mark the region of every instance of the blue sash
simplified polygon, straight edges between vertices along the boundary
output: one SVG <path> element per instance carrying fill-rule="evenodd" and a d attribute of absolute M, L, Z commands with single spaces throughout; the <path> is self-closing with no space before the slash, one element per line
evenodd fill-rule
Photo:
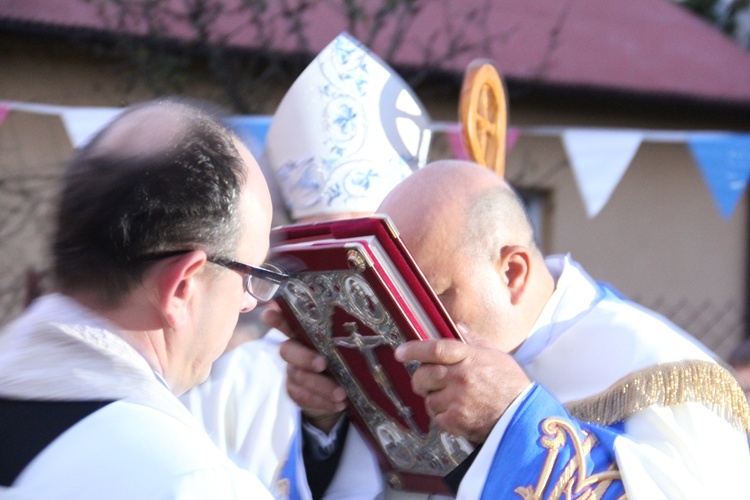
<path fill-rule="evenodd" d="M 623 430 L 617 426 L 603 427 L 577 421 L 570 416 L 562 405 L 553 398 L 543 387 L 536 385 L 519 407 L 507 428 L 493 459 L 482 493 L 482 499 L 493 500 L 500 498 L 534 498 L 565 497 L 566 490 L 572 492 L 572 499 L 597 491 L 595 497 L 604 500 L 615 499 L 624 495 L 624 488 L 617 467 L 614 451 L 614 439 Z"/>

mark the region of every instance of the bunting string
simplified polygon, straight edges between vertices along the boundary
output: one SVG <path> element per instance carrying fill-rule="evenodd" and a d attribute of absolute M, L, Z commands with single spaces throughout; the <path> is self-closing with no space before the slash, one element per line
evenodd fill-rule
<path fill-rule="evenodd" d="M 649 130 L 644 129 L 532 126 L 528 127 L 508 127 L 507 152 L 509 153 L 519 135 L 557 137 L 561 140 L 589 218 L 595 217 L 604 207 L 630 165 L 642 142 L 671 143 L 685 143 L 689 149 L 721 216 L 726 220 L 731 217 L 750 179 L 750 134 L 720 131 Z M 435 131 L 447 133 L 455 158 L 466 158 L 460 137 L 461 131 L 460 124 L 449 122 L 434 122 L 431 128 Z"/>
<path fill-rule="evenodd" d="M 642 142 L 684 143 L 688 148 L 716 205 L 718 211 L 725 220 L 731 217 L 750 179 L 750 134 L 718 131 L 652 130 L 617 128 L 600 128 L 545 126 L 508 127 L 506 151 L 510 152 L 520 136 L 547 136 L 560 138 L 589 218 L 595 217 L 605 206 L 632 162 Z M 10 111 L 14 111 L 59 116 L 75 149 L 82 146 L 99 130 L 122 112 L 122 108 L 94 107 L 75 107 L 0 100 L 0 126 Z M 272 117 L 267 115 L 233 116 L 226 121 L 245 142 L 256 157 L 260 157 Z M 461 124 L 454 122 L 436 121 L 431 124 L 432 131 L 445 133 L 454 158 L 468 158 L 461 139 Z"/>

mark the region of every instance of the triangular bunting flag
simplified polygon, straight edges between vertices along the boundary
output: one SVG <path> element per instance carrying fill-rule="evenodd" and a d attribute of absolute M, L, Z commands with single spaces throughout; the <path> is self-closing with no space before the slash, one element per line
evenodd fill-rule
<path fill-rule="evenodd" d="M 507 131 L 506 154 L 512 150 L 521 133 L 540 136 L 560 136 L 574 174 L 575 179 L 589 217 L 594 218 L 606 204 L 628 168 L 642 141 L 661 142 L 687 142 L 694 158 L 723 218 L 730 218 L 750 179 L 750 134 L 734 134 L 726 132 L 659 131 L 625 129 L 617 130 L 553 127 L 509 127 Z M 81 147 L 97 132 L 124 110 L 120 108 L 72 107 L 0 100 L 0 125 L 11 111 L 17 111 L 60 116 L 74 147 Z M 261 159 L 272 116 L 231 116 L 227 121 L 246 144 L 256 158 Z M 433 122 L 434 130 L 445 132 L 453 157 L 459 159 L 469 159 L 461 137 L 461 124 L 453 122 L 440 123 Z"/>
<path fill-rule="evenodd" d="M 593 130 L 580 129 L 563 131 L 562 140 L 589 218 L 595 217 L 606 204 L 629 166 L 643 139 L 643 133 L 637 131 Z"/>
<path fill-rule="evenodd" d="M 121 108 L 69 108 L 61 111 L 61 118 L 74 148 L 78 148 L 84 145 L 102 128 L 123 111 Z"/>
<path fill-rule="evenodd" d="M 693 135 L 688 140 L 689 148 L 704 178 L 710 189 L 721 215 L 726 219 L 730 218 L 750 178 L 750 135 L 728 135 L 724 136 L 708 135 Z"/>
<path fill-rule="evenodd" d="M 0 105 L 0 125 L 2 124 L 7 115 L 10 111 L 10 108 L 2 105 Z"/>
<path fill-rule="evenodd" d="M 226 124 L 233 129 L 242 140 L 256 159 L 260 159 L 264 150 L 267 134 L 272 120 L 272 116 L 256 115 L 258 116 L 237 116 L 231 117 L 226 120 Z"/>

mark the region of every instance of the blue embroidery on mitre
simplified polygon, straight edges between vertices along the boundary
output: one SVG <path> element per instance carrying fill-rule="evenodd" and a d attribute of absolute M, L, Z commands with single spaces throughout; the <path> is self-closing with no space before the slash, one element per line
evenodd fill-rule
<path fill-rule="evenodd" d="M 345 163 L 336 164 L 324 163 L 315 158 L 306 158 L 296 162 L 287 162 L 276 172 L 283 186 L 290 185 L 294 187 L 284 195 L 294 198 L 294 207 L 298 210 L 316 206 L 331 207 L 336 205 L 353 207 L 361 206 L 371 200 L 384 198 L 391 189 L 409 174 L 404 164 L 397 167 L 380 163 L 358 160 L 352 165 Z"/>
<path fill-rule="evenodd" d="M 425 110 L 404 82 L 386 65 L 350 36 L 342 34 L 327 46 L 300 76 L 282 101 L 269 131 L 265 160 L 274 171 L 292 218 L 347 212 L 373 212 L 388 192 L 426 160 L 426 150 L 429 143 L 429 118 Z"/>

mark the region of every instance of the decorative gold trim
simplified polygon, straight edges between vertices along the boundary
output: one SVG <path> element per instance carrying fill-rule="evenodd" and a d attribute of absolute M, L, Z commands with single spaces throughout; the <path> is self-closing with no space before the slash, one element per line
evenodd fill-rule
<path fill-rule="evenodd" d="M 384 225 L 389 232 L 391 236 L 395 239 L 399 238 L 399 233 L 395 225 L 392 221 L 389 216 L 383 216 L 384 224 Z"/>
<path fill-rule="evenodd" d="M 277 481 L 275 495 L 276 493 L 276 498 L 288 499 L 290 494 L 290 478 L 282 478 Z"/>
<path fill-rule="evenodd" d="M 403 485 L 400 477 L 396 473 L 392 472 L 387 474 L 387 481 L 390 487 L 395 490 L 399 490 L 403 489 Z"/>
<path fill-rule="evenodd" d="M 544 434 L 540 439 L 541 445 L 548 450 L 545 462 L 535 487 L 529 486 L 515 488 L 514 492 L 525 500 L 535 500 L 543 498 L 554 500 L 563 498 L 571 499 L 593 486 L 584 498 L 591 499 L 600 498 L 615 480 L 620 480 L 621 476 L 615 464 L 611 464 L 605 472 L 587 475 L 586 464 L 586 458 L 599 442 L 593 434 L 587 434 L 582 443 L 574 427 L 565 420 L 555 417 L 545 419 L 542 423 L 541 429 Z M 570 438 L 570 442 L 574 449 L 574 454 L 564 468 L 558 480 L 547 495 L 544 494 L 558 458 L 560 449 L 565 446 L 567 441 L 566 435 Z"/>
<path fill-rule="evenodd" d="M 709 361 L 687 360 L 679 362 L 659 364 L 630 374 L 619 380 L 608 389 L 594 396 L 565 404 L 568 410 L 576 419 L 606 425 L 610 425 L 624 420 L 634 413 L 652 405 L 671 407 L 690 402 L 701 403 L 729 422 L 738 429 L 750 433 L 750 406 L 739 384 L 729 371 L 720 365 Z"/>
<path fill-rule="evenodd" d="M 598 395 L 566 404 L 568 411 L 579 420 L 609 425 L 622 421 L 634 413 L 653 405 L 671 407 L 690 402 L 700 403 L 712 410 L 740 430 L 750 433 L 750 407 L 738 382 L 727 369 L 716 363 L 707 361 L 689 360 L 680 362 L 660 364 L 629 374 Z M 585 492 L 585 499 L 597 499 L 603 497 L 614 480 L 622 480 L 616 463 L 612 463 L 605 471 L 587 476 L 585 459 L 598 442 L 594 435 L 583 432 L 586 436 L 582 442 L 572 425 L 563 419 L 554 417 L 543 420 L 541 428 L 544 434 L 540 439 L 541 445 L 549 451 L 535 486 L 518 487 L 513 491 L 525 500 L 552 499 L 570 499 Z M 559 450 L 569 442 L 575 451 L 554 486 L 548 484 L 559 456 Z"/>
<path fill-rule="evenodd" d="M 347 255 L 347 263 L 350 269 L 360 272 L 364 271 L 368 266 L 368 261 L 363 253 L 359 249 L 353 248 L 348 250 Z"/>

